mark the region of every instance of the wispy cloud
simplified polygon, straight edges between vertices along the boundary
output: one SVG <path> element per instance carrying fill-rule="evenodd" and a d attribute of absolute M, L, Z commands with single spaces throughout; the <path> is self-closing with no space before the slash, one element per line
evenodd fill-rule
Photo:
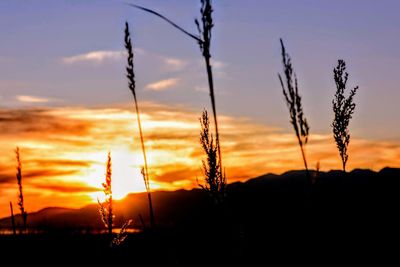
<path fill-rule="evenodd" d="M 61 183 L 51 184 L 47 183 L 45 184 L 40 184 L 36 186 L 36 188 L 41 189 L 47 190 L 53 193 L 55 192 L 68 193 L 78 193 L 95 192 L 99 191 L 99 188 L 94 187 L 83 184 Z"/>
<path fill-rule="evenodd" d="M 184 69 L 186 67 L 187 63 L 187 62 L 181 59 L 168 57 L 164 57 L 166 58 L 163 58 L 164 64 L 165 64 L 167 69 L 171 71 L 180 71 Z"/>
<path fill-rule="evenodd" d="M 108 50 L 100 50 L 98 51 L 93 51 L 86 53 L 62 58 L 62 62 L 65 64 L 73 64 L 83 62 L 101 63 L 107 60 L 119 60 L 125 57 L 125 51 L 121 51 L 117 50 L 118 51 Z M 142 52 L 142 50 L 138 50 L 136 51 Z"/>
<path fill-rule="evenodd" d="M 51 101 L 51 99 L 49 98 L 39 97 L 27 95 L 17 95 L 16 98 L 19 101 L 25 103 L 46 103 Z"/>
<path fill-rule="evenodd" d="M 179 79 L 177 78 L 169 78 L 171 79 L 166 79 L 162 80 L 146 85 L 146 89 L 150 90 L 159 91 L 166 90 L 171 88 L 175 86 L 179 83 Z"/>
<path fill-rule="evenodd" d="M 218 60 L 213 60 L 211 63 L 213 68 L 217 70 L 220 70 L 226 67 L 227 65 L 226 63 Z"/>
<path fill-rule="evenodd" d="M 211 64 L 213 69 L 217 71 L 221 71 L 227 67 L 228 67 L 228 63 L 225 62 L 220 60 L 212 59 L 211 60 Z M 204 68 L 204 61 L 200 59 L 198 59 L 197 61 L 196 59 L 196 63 L 200 68 Z"/>

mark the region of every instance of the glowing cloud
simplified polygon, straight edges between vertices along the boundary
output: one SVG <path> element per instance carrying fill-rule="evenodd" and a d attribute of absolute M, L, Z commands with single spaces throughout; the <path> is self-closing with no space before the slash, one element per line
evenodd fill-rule
<path fill-rule="evenodd" d="M 48 98 L 38 97 L 26 95 L 17 95 L 16 98 L 18 101 L 26 103 L 45 103 L 50 102 L 50 99 Z"/>
<path fill-rule="evenodd" d="M 176 71 L 180 71 L 184 69 L 187 64 L 188 63 L 180 59 L 174 58 L 164 58 L 164 62 L 168 70 Z"/>
<path fill-rule="evenodd" d="M 16 146 L 20 146 L 23 169 L 23 176 L 27 210 L 32 211 L 49 206 L 79 207 L 94 202 L 99 195 L 104 177 L 107 152 L 111 150 L 113 157 L 113 186 L 116 199 L 121 198 L 131 192 L 145 191 L 140 171 L 143 161 L 136 129 L 136 118 L 131 108 L 62 108 L 0 109 L 0 146 L 3 152 L 0 156 L 0 203 L 7 203 L 14 198 L 17 191 L 14 152 Z M 142 119 L 150 169 L 151 188 L 155 189 L 172 190 L 180 188 L 190 189 L 197 186 L 196 177 L 202 183 L 201 161 L 204 157 L 199 141 L 200 126 L 198 118 L 202 112 L 176 106 L 169 106 L 153 103 L 142 103 Z M 301 156 L 293 134 L 248 120 L 244 118 L 221 116 L 220 122 L 224 160 L 229 182 L 240 181 L 270 172 L 280 173 L 290 170 L 303 168 Z M 400 167 L 400 142 L 396 141 L 389 142 L 361 139 L 354 136 L 350 148 L 349 170 L 356 168 L 370 168 L 377 171 L 386 166 Z M 331 133 L 311 134 L 307 154 L 312 169 L 319 161 L 322 171 L 340 168 L 340 159 Z M 0 207 L 0 217 L 8 215 L 8 206 L 4 205 Z"/>
<path fill-rule="evenodd" d="M 146 89 L 150 90 L 159 91 L 169 89 L 175 86 L 179 83 L 179 79 L 175 78 L 170 78 L 172 79 L 167 79 L 159 81 L 146 85 Z"/>
<path fill-rule="evenodd" d="M 104 50 L 101 50 L 97 51 L 93 51 L 83 54 L 67 57 L 62 58 L 62 62 L 65 64 L 73 64 L 82 62 L 86 62 L 101 63 L 107 60 L 118 60 L 122 59 L 125 55 L 125 51 L 114 51 Z"/>

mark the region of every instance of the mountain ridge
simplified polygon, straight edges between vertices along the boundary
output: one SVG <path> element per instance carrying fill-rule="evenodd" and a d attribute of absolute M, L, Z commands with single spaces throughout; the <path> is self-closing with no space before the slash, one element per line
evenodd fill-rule
<path fill-rule="evenodd" d="M 345 205 L 344 198 L 351 205 L 358 203 L 357 197 L 363 199 L 362 209 L 378 195 L 384 198 L 392 196 L 394 188 L 398 188 L 400 184 L 400 168 L 393 168 L 387 167 L 377 171 L 366 169 L 355 169 L 347 173 L 336 170 L 332 170 L 325 172 L 310 171 L 310 176 L 315 178 L 314 184 L 308 179 L 304 170 L 294 170 L 286 172 L 280 175 L 269 173 L 252 178 L 242 182 L 235 182 L 227 185 L 227 201 L 236 214 L 253 220 L 254 215 L 246 210 L 263 209 L 267 212 L 272 210 L 278 212 L 280 208 L 288 208 L 295 213 L 307 206 L 309 201 L 314 201 L 313 208 L 319 205 L 325 205 L 333 210 L 337 209 L 336 205 Z M 156 191 L 152 193 L 157 220 L 159 225 L 168 226 L 191 222 L 202 219 L 212 207 L 212 202 L 207 194 L 199 188 L 189 190 L 181 189 L 174 191 Z M 100 229 L 104 227 L 99 216 L 97 204 L 91 204 L 75 209 L 60 207 L 47 207 L 28 215 L 28 226 L 37 229 L 55 230 L 64 229 Z M 115 201 L 115 208 L 116 214 L 115 222 L 118 227 L 128 219 L 134 219 L 134 227 L 141 227 L 140 215 L 148 225 L 147 194 L 142 192 L 129 194 L 124 199 Z M 0 219 L 0 228 L 11 228 L 10 216 Z M 17 224 L 20 224 L 20 216 L 16 215 Z"/>

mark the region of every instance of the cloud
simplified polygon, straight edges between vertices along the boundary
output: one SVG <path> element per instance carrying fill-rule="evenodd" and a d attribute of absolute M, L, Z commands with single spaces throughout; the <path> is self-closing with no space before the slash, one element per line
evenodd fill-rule
<path fill-rule="evenodd" d="M 25 103 L 46 103 L 51 101 L 51 99 L 47 98 L 33 96 L 25 95 L 17 95 L 16 98 L 19 101 Z"/>
<path fill-rule="evenodd" d="M 34 186 L 38 189 L 42 189 L 47 190 L 52 192 L 71 193 L 79 193 L 96 192 L 100 190 L 99 188 L 88 186 L 83 184 L 63 183 L 61 183 L 56 184 L 42 184 Z"/>
<path fill-rule="evenodd" d="M 59 199 L 61 205 L 75 207 L 90 203 L 96 199 L 93 195 L 104 180 L 105 165 L 107 151 L 111 151 L 113 163 L 113 179 L 115 192 L 122 195 L 128 191 L 139 191 L 144 189 L 140 174 L 140 168 L 143 162 L 137 131 L 136 116 L 128 105 L 112 108 L 40 108 L 0 109 L 0 146 L 3 150 L 0 154 L 0 203 L 15 198 L 16 186 L 14 148 L 20 146 L 23 169 L 24 189 L 31 198 L 27 203 L 34 203 L 30 210 L 56 204 L 55 199 Z M 202 182 L 201 160 L 205 158 L 199 142 L 200 124 L 198 120 L 201 111 L 190 109 L 186 107 L 143 102 L 141 106 L 143 126 L 150 170 L 152 189 L 177 189 L 182 187 L 188 189 L 196 185 L 196 177 Z M 219 116 L 223 158 L 229 182 L 242 181 L 268 172 L 281 173 L 288 170 L 304 168 L 300 152 L 293 133 L 261 124 L 242 117 Z M 356 168 L 371 168 L 378 170 L 386 166 L 400 167 L 400 141 L 391 141 L 368 140 L 352 136 L 349 152 L 350 156 L 348 166 L 349 170 Z M 311 169 L 320 161 L 322 171 L 340 168 L 340 159 L 331 133 L 311 134 L 306 153 Z M 7 214 L 6 207 L 0 207 L 0 216 Z"/>
<path fill-rule="evenodd" d="M 35 162 L 37 165 L 43 168 L 44 167 L 62 167 L 66 168 L 73 167 L 89 167 L 94 162 L 82 161 L 77 160 L 59 159 L 45 159 L 47 160 L 40 159 L 36 159 Z"/>
<path fill-rule="evenodd" d="M 185 165 L 176 164 L 178 165 L 169 165 L 163 166 L 164 170 L 162 174 L 154 176 L 154 180 L 161 182 L 172 183 L 181 181 L 188 180 L 193 172 L 195 172 L 198 170 L 191 168 L 193 167 L 188 167 Z"/>
<path fill-rule="evenodd" d="M 57 115 L 60 111 L 59 109 L 39 108 L 31 109 L 0 109 L 0 139 L 8 139 L 15 138 L 28 143 L 29 140 L 42 140 L 43 138 L 52 139 L 57 139 L 61 140 L 64 138 L 69 141 L 72 139 L 77 140 L 76 136 L 79 135 L 83 136 L 88 134 L 88 132 L 91 126 L 91 122 L 76 119 L 72 119 L 65 116 Z"/>
<path fill-rule="evenodd" d="M 163 58 L 164 64 L 165 64 L 167 69 L 171 71 L 180 71 L 184 69 L 186 67 L 187 63 L 186 61 L 176 58 L 165 57 L 167 58 Z"/>
<path fill-rule="evenodd" d="M 211 59 L 211 63 L 212 67 L 215 71 L 221 71 L 227 67 L 228 65 L 227 63 L 220 60 Z M 198 66 L 202 68 L 204 67 L 204 60 L 199 59 L 196 61 Z"/>
<path fill-rule="evenodd" d="M 98 51 L 93 51 L 83 54 L 72 56 L 62 58 L 62 62 L 65 64 L 72 64 L 84 62 L 101 63 L 107 60 L 119 60 L 125 57 L 125 51 L 100 50 Z M 143 50 L 139 50 L 137 51 L 141 51 Z"/>
<path fill-rule="evenodd" d="M 179 83 L 179 79 L 177 78 L 169 78 L 171 79 L 166 79 L 162 80 L 146 85 L 146 89 L 156 91 L 160 91 L 169 89 L 175 86 Z"/>
<path fill-rule="evenodd" d="M 27 170 L 23 169 L 23 178 L 28 180 L 31 181 L 35 179 L 41 179 L 45 178 L 54 177 L 67 176 L 75 174 L 79 172 L 79 170 L 59 170 L 54 168 L 52 169 L 39 168 L 41 169 Z M 5 183 L 15 182 L 16 180 L 15 174 L 9 171 L 10 170 L 5 170 L 1 172 L 0 173 L 0 184 Z M 23 168 L 25 167 L 23 164 Z"/>
<path fill-rule="evenodd" d="M 39 179 L 39 178 L 48 177 L 55 177 L 66 176 L 70 175 L 75 174 L 79 171 L 77 170 L 68 170 L 50 169 L 41 168 L 37 170 L 29 170 L 25 172 L 23 176 L 26 178 Z"/>
<path fill-rule="evenodd" d="M 134 47 L 134 51 L 135 55 L 147 55 L 148 53 L 145 49 L 136 47 Z"/>
<path fill-rule="evenodd" d="M 213 68 L 217 70 L 220 70 L 226 67 L 227 65 L 226 63 L 218 60 L 213 60 L 211 63 Z"/>

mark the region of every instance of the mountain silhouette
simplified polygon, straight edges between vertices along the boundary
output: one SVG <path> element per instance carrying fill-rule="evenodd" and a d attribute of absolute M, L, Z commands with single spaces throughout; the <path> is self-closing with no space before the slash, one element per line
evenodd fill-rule
<path fill-rule="evenodd" d="M 281 175 L 267 174 L 242 182 L 237 182 L 227 185 L 227 203 L 230 215 L 236 218 L 238 224 L 259 225 L 284 224 L 289 220 L 298 226 L 314 217 L 321 223 L 332 224 L 335 220 L 340 224 L 341 219 L 354 223 L 363 219 L 375 220 L 378 215 L 383 220 L 389 220 L 393 215 L 393 210 L 398 208 L 400 203 L 400 195 L 398 191 L 400 184 L 400 169 L 392 168 L 385 168 L 378 172 L 368 170 L 356 169 L 348 173 L 340 171 L 319 172 L 311 171 L 314 182 L 307 178 L 304 171 L 290 171 Z M 193 190 L 157 191 L 153 193 L 153 199 L 157 225 L 163 227 L 189 225 L 201 225 L 214 207 L 210 197 L 202 189 L 191 189 Z M 78 209 L 71 209 L 55 207 L 46 208 L 29 214 L 29 228 L 41 230 L 68 230 L 79 229 L 91 231 L 104 228 L 99 215 L 97 203 Z M 114 201 L 114 208 L 116 216 L 115 223 L 117 227 L 129 218 L 134 220 L 134 227 L 139 228 L 143 226 L 139 216 L 141 216 L 145 225 L 149 225 L 147 197 L 146 193 L 131 194 L 119 201 Z M 0 228 L 11 228 L 11 221 L 8 217 L 0 220 Z M 17 225 L 21 220 L 20 216 L 16 215 Z"/>
<path fill-rule="evenodd" d="M 21 261 L 43 263 L 42 255 L 73 263 L 79 260 L 117 265 L 134 260 L 137 266 L 264 266 L 275 262 L 284 263 L 313 262 L 320 266 L 329 263 L 355 262 L 366 261 L 373 255 L 385 255 L 382 259 L 398 259 L 397 241 L 400 237 L 400 220 L 398 214 L 400 203 L 400 169 L 385 168 L 378 172 L 357 169 L 347 173 L 340 171 L 319 172 L 311 171 L 308 177 L 305 171 L 290 171 L 280 175 L 266 174 L 244 182 L 236 182 L 228 185 L 226 199 L 222 204 L 216 205 L 205 191 L 199 189 L 170 191 L 158 191 L 153 193 L 156 228 L 129 235 L 122 246 L 110 250 L 108 235 L 96 233 L 105 227 L 101 222 L 97 204 L 89 205 L 80 209 L 47 208 L 28 215 L 28 228 L 37 230 L 36 234 L 26 235 L 0 235 L 0 250 L 6 255 L 15 255 Z M 139 214 L 143 219 L 145 226 L 150 226 L 146 193 L 129 194 L 124 200 L 115 201 L 116 228 L 129 218 L 135 219 L 134 227 L 139 228 L 143 227 Z M 0 227 L 10 228 L 10 218 L 2 218 L 0 222 Z M 21 218 L 17 215 L 17 224 L 21 225 Z"/>

